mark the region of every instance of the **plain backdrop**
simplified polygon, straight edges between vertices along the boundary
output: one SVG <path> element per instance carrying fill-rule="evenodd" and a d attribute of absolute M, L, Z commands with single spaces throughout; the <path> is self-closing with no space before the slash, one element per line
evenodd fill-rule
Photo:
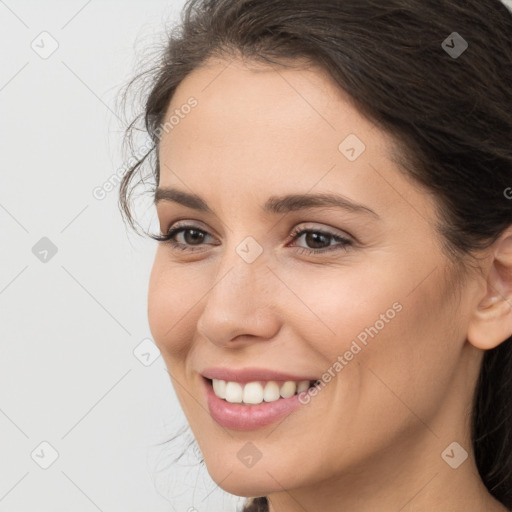
<path fill-rule="evenodd" d="M 135 236 L 124 227 L 117 206 L 117 189 L 105 191 L 105 183 L 125 165 L 120 144 L 122 126 L 116 108 L 119 91 L 132 75 L 141 52 L 164 32 L 165 23 L 177 19 L 184 0 L 103 0 L 43 1 L 0 0 L 0 321 L 0 512 L 100 512 L 233 511 L 241 502 L 218 488 L 192 454 L 179 465 L 169 465 L 170 457 L 178 455 L 185 445 L 184 439 L 158 446 L 186 424 L 161 358 L 152 341 L 147 320 L 147 285 L 156 243 Z M 93 192 L 103 186 L 104 194 Z"/>
<path fill-rule="evenodd" d="M 120 90 L 132 75 L 143 53 L 164 31 L 166 21 L 177 20 L 183 0 L 105 1 L 48 1 L 8 0 L 0 2 L 0 320 L 0 512 L 117 512 L 218 511 L 235 510 L 233 503 L 192 457 L 188 466 L 169 466 L 169 460 L 183 449 L 184 441 L 157 446 L 178 431 L 185 421 L 161 358 L 152 341 L 147 320 L 147 285 L 156 243 L 133 235 L 123 224 L 117 206 L 117 189 L 95 197 L 93 192 L 126 165 L 120 142 L 122 126 L 117 105 Z"/>

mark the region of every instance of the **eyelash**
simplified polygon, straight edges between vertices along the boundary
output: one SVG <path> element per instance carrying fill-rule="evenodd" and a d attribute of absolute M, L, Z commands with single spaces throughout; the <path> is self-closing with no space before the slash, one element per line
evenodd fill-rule
<path fill-rule="evenodd" d="M 346 251 L 348 247 L 352 245 L 352 241 L 348 239 L 321 229 L 294 229 L 290 235 L 292 241 L 299 239 L 303 234 L 310 233 L 320 234 L 333 239 L 341 244 L 341 245 L 319 249 L 312 249 L 301 247 L 299 247 L 297 252 L 300 254 L 315 254 L 324 253 L 336 250 L 342 250 Z M 174 248 L 183 251 L 188 251 L 192 252 L 201 251 L 201 249 L 191 249 L 188 245 L 177 242 L 172 238 L 183 231 L 192 230 L 209 235 L 206 231 L 199 229 L 195 226 L 191 225 L 184 225 L 170 229 L 165 235 L 153 236 L 151 237 L 159 242 L 169 244 Z"/>

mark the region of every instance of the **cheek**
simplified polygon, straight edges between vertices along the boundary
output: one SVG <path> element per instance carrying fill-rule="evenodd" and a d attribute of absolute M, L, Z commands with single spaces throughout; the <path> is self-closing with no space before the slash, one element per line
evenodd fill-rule
<path fill-rule="evenodd" d="M 396 295 L 401 308 L 388 323 L 375 323 L 378 316 L 370 320 L 375 330 L 371 329 L 363 331 L 368 334 L 367 343 L 357 357 L 363 366 L 361 391 L 368 398 L 363 401 L 369 405 L 377 403 L 383 412 L 387 411 L 390 425 L 394 423 L 398 426 L 398 418 L 402 417 L 403 421 L 410 416 L 408 408 L 425 421 L 434 416 L 452 377 L 456 367 L 463 338 L 462 332 L 453 327 L 453 320 L 457 314 L 455 305 L 447 292 L 442 292 L 443 284 L 439 275 L 433 275 L 431 281 L 425 282 L 412 293 L 410 285 L 404 286 L 401 294 Z M 371 408 L 367 409 L 368 418 L 372 416 Z M 378 413 L 375 417 L 375 425 L 379 422 Z"/>
<path fill-rule="evenodd" d="M 153 338 L 165 359 L 172 358 L 182 358 L 188 350 L 194 335 L 193 328 L 195 324 L 194 319 L 194 308 L 197 304 L 198 299 L 202 294 L 195 291 L 190 279 L 186 279 L 188 274 L 178 267 L 170 265 L 164 261 L 159 249 L 158 249 L 149 282 L 148 295 L 148 321 Z"/>
<path fill-rule="evenodd" d="M 395 279 L 390 271 L 384 272 L 376 265 L 358 265 L 353 267 L 323 268 L 300 273 L 300 280 L 290 274 L 280 273 L 286 283 L 293 283 L 292 288 L 296 298 L 291 302 L 286 313 L 286 319 L 290 320 L 294 309 L 297 316 L 297 322 L 309 343 L 316 345 L 317 352 L 321 352 L 327 360 L 334 361 L 351 347 L 352 341 L 357 340 L 362 347 L 378 333 L 381 338 L 392 323 L 399 323 L 402 309 L 401 301 L 405 296 L 408 283 Z M 363 355 L 361 350 L 358 357 Z"/>
<path fill-rule="evenodd" d="M 408 269 L 397 261 L 384 270 L 377 265 L 360 266 L 357 270 L 325 269 L 315 273 L 303 274 L 293 287 L 294 292 L 300 300 L 294 306 L 302 315 L 297 325 L 301 325 L 301 334 L 322 358 L 326 371 L 347 377 L 335 380 L 337 386 L 357 388 L 360 400 L 374 404 L 375 394 L 383 404 L 394 399 L 386 384 L 400 396 L 408 397 L 413 403 L 430 395 L 429 402 L 423 405 L 430 407 L 442 391 L 456 362 L 459 344 L 457 338 L 462 331 L 452 325 L 457 312 L 447 290 L 443 290 L 444 281 L 440 271 L 432 274 L 429 279 L 416 288 L 413 283 L 421 283 L 427 266 Z M 282 279 L 290 283 L 291 275 Z M 436 374 L 435 383 L 431 377 Z"/>

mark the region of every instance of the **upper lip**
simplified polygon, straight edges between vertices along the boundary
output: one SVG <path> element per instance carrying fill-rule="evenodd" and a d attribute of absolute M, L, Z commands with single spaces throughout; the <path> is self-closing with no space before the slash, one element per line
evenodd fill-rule
<path fill-rule="evenodd" d="M 310 375 L 294 375 L 275 370 L 265 368 L 249 367 L 239 369 L 222 367 L 210 367 L 200 372 L 203 377 L 210 379 L 217 379 L 227 381 L 238 382 L 243 383 L 257 381 L 296 381 L 298 382 L 306 380 L 311 381 L 316 381 L 318 377 L 313 377 Z"/>

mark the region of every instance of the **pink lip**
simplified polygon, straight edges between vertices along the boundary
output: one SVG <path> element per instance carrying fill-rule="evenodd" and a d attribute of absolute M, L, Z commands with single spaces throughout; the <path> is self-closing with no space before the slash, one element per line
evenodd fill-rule
<path fill-rule="evenodd" d="M 295 381 L 297 382 L 305 380 L 314 381 L 318 379 L 317 377 L 309 375 L 303 376 L 294 375 L 268 369 L 252 367 L 241 369 L 214 367 L 216 368 L 208 368 L 200 372 L 203 376 L 209 379 L 216 379 L 244 383 L 258 381 Z"/>
<path fill-rule="evenodd" d="M 211 417 L 220 425 L 226 428 L 245 431 L 260 428 L 271 424 L 283 418 L 301 406 L 299 399 L 300 394 L 293 395 L 292 397 L 271 402 L 264 402 L 258 405 L 248 405 L 231 403 L 216 396 L 213 390 L 212 384 L 204 378 L 202 380 L 205 388 L 208 406 Z M 297 380 L 295 379 L 285 379 L 288 380 Z"/>

